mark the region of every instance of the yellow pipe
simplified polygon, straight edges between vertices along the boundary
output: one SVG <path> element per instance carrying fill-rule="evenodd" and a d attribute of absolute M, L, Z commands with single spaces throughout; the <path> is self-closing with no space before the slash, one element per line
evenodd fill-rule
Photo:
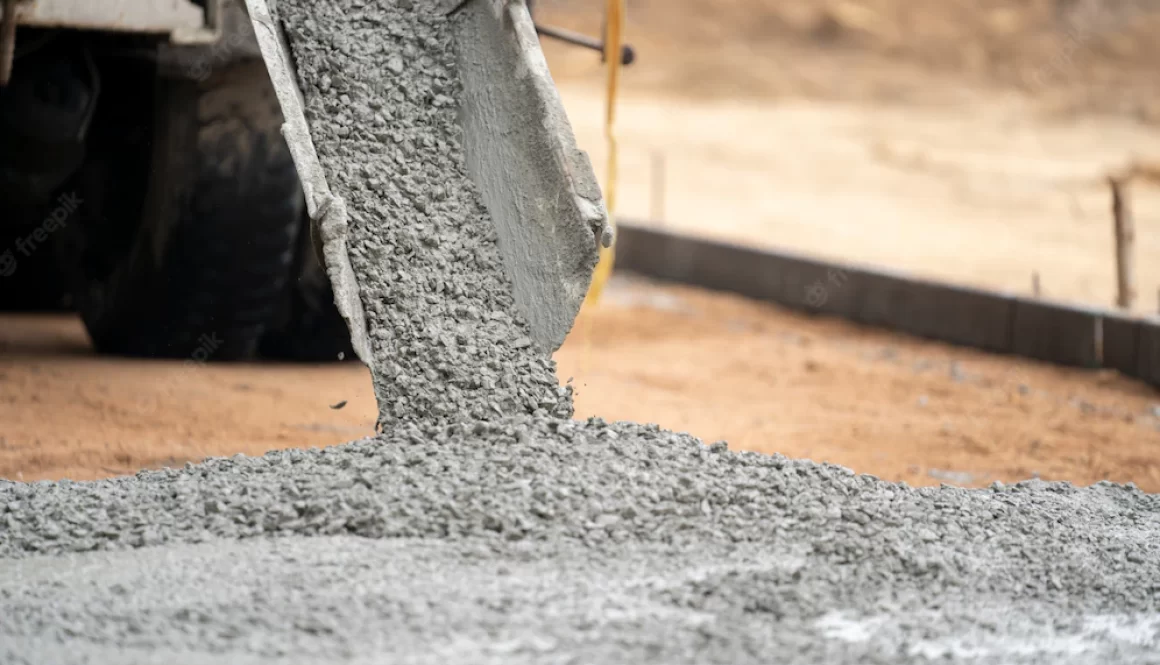
<path fill-rule="evenodd" d="M 618 167 L 618 149 L 615 131 L 616 105 L 619 83 L 623 37 L 623 26 L 625 15 L 625 0 L 606 0 L 604 53 L 607 75 L 605 118 L 605 133 L 608 151 L 606 182 L 604 195 L 610 226 L 615 227 L 615 219 Z M 598 301 L 605 285 L 613 270 L 615 247 L 601 248 L 598 262 L 585 303 L 594 306 Z"/>

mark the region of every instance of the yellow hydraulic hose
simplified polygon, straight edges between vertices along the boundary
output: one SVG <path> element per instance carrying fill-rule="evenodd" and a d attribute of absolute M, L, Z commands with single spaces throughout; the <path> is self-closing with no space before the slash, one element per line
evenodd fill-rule
<path fill-rule="evenodd" d="M 607 76 L 605 119 L 605 133 L 608 149 L 606 183 L 604 194 L 610 226 L 615 227 L 617 172 L 617 144 L 615 132 L 615 114 L 622 57 L 623 28 L 626 0 L 606 0 L 604 54 Z M 613 270 L 615 247 L 600 249 L 599 262 L 594 272 L 591 285 L 585 302 L 593 306 L 597 303 L 604 287 Z"/>
<path fill-rule="evenodd" d="M 617 168 L 617 144 L 615 134 L 615 109 L 622 58 L 622 34 L 625 11 L 625 0 L 606 0 L 604 50 L 607 78 L 605 116 L 605 133 L 608 150 L 606 183 L 604 193 L 609 225 L 615 229 L 614 215 L 616 200 Z M 599 258 L 584 305 L 586 309 L 596 305 L 613 268 L 615 250 L 615 245 L 600 249 Z M 581 317 L 583 332 L 583 351 L 579 370 L 582 375 L 587 373 L 590 363 L 592 340 L 591 334 L 592 322 L 590 317 Z"/>

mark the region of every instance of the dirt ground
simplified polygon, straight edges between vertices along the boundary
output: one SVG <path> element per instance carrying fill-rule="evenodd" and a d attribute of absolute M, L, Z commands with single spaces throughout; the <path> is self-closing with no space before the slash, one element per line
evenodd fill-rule
<path fill-rule="evenodd" d="M 1160 393 L 1115 375 L 1068 370 L 962 350 L 827 320 L 800 316 L 766 305 L 696 290 L 617 279 L 598 308 L 585 313 L 558 357 L 561 380 L 573 379 L 578 415 L 659 423 L 710 440 L 727 439 L 732 447 L 833 462 L 864 472 L 917 485 L 947 483 L 975 486 L 1036 477 L 1089 483 L 1102 479 L 1133 481 L 1150 492 L 1160 489 Z M 79 324 L 69 317 L 9 316 L 0 318 L 0 477 L 17 479 L 96 478 L 241 452 L 256 455 L 275 448 L 325 446 L 372 434 L 375 408 L 366 369 L 351 363 L 318 367 L 137 362 L 91 356 Z"/>

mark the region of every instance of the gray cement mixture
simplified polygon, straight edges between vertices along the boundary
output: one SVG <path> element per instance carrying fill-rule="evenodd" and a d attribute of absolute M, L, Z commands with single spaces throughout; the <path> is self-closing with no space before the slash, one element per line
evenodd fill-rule
<path fill-rule="evenodd" d="M 0 662 L 342 662 L 905 663 L 949 658 L 953 662 L 1038 663 L 1157 662 L 1160 634 L 1160 497 L 1109 483 L 1084 489 L 1035 481 L 986 490 L 912 489 L 831 466 L 704 445 L 691 437 L 635 424 L 519 420 L 428 432 L 410 431 L 322 450 L 272 452 L 260 458 L 237 457 L 99 482 L 0 483 Z"/>
<path fill-rule="evenodd" d="M 98 482 L 0 483 L 0 663 L 792 663 L 1160 663 L 1160 497 L 1106 482 L 1089 488 L 1035 481 L 983 490 L 909 488 L 831 466 L 742 452 L 641 424 L 570 421 L 570 393 L 558 389 L 553 364 L 524 341 L 526 326 L 515 313 L 487 215 L 464 171 L 455 120 L 457 86 L 446 29 L 424 0 L 318 2 L 280 0 L 323 160 L 353 216 L 351 251 L 372 333 L 382 436 L 341 446 L 225 459 Z"/>
<path fill-rule="evenodd" d="M 314 2 L 310 0 L 279 0 L 278 7 L 294 57 L 313 139 L 332 188 L 346 200 L 350 216 L 350 260 L 358 277 L 374 358 L 371 368 L 383 429 L 414 421 L 439 424 L 492 419 L 517 414 L 570 417 L 571 390 L 558 384 L 553 360 L 534 350 L 529 328 L 514 306 L 511 283 L 504 272 L 493 224 L 466 169 L 457 101 L 461 93 L 450 21 L 437 10 L 435 0 Z"/>

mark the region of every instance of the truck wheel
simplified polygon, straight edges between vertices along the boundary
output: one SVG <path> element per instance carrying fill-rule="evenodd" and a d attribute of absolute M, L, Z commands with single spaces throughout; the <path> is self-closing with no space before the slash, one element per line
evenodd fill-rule
<path fill-rule="evenodd" d="M 53 257 L 58 227 L 68 222 L 72 212 L 71 200 L 54 198 L 60 188 L 83 162 L 85 131 L 99 97 L 96 81 L 86 66 L 89 61 L 84 46 L 69 38 L 31 30 L 20 33 L 21 38 L 50 44 L 50 48 L 28 49 L 17 60 L 9 85 L 0 89 L 0 311 L 67 312 L 68 294 Z M 26 50 L 28 42 L 21 42 L 15 52 Z"/>
<path fill-rule="evenodd" d="M 280 133 L 282 116 L 262 62 L 239 62 L 199 82 L 157 77 L 149 66 L 135 67 L 113 58 L 100 66 L 106 101 L 94 119 L 87 159 L 78 176 L 81 224 L 71 225 L 61 267 L 69 272 L 76 306 L 99 353 L 206 360 L 238 360 L 252 357 L 283 296 L 291 266 L 303 203 L 294 165 Z"/>
<path fill-rule="evenodd" d="M 303 213 L 299 233 L 298 246 L 281 316 L 262 341 L 261 355 L 272 359 L 307 362 L 326 362 L 341 359 L 356 359 L 348 329 L 335 304 L 333 290 L 323 266 L 319 264 L 312 242 L 309 218 Z"/>

